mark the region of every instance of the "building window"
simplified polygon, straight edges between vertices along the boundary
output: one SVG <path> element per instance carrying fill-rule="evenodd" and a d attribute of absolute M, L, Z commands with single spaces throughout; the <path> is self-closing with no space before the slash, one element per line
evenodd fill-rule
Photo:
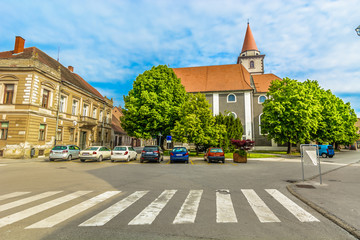
<path fill-rule="evenodd" d="M 93 108 L 93 114 L 92 118 L 96 119 L 97 109 L 98 108 Z"/>
<path fill-rule="evenodd" d="M 56 141 L 62 141 L 62 136 L 63 134 L 62 135 L 63 131 L 62 132 L 63 128 L 61 127 L 59 127 L 56 134 Z"/>
<path fill-rule="evenodd" d="M 0 139 L 2 140 L 6 140 L 7 138 L 8 132 L 8 128 L 9 122 L 1 122 L 0 133 Z"/>
<path fill-rule="evenodd" d="M 72 107 L 72 115 L 77 115 L 78 103 L 78 101 L 77 100 L 73 100 Z"/>
<path fill-rule="evenodd" d="M 12 104 L 13 102 L 14 90 L 14 86 L 16 85 L 12 84 L 5 84 L 4 95 L 4 99 L 3 103 L 6 104 Z"/>
<path fill-rule="evenodd" d="M 40 124 L 39 131 L 39 139 L 40 141 L 44 141 L 45 140 L 46 126 L 45 124 Z"/>
<path fill-rule="evenodd" d="M 103 111 L 101 109 L 99 116 L 99 121 L 101 121 L 102 123 L 103 119 Z"/>
<path fill-rule="evenodd" d="M 258 102 L 260 104 L 264 103 L 267 98 L 265 97 L 267 96 L 261 95 L 260 97 L 259 95 Z"/>
<path fill-rule="evenodd" d="M 61 96 L 60 98 L 60 102 L 59 111 L 63 113 L 66 112 L 66 96 Z"/>
<path fill-rule="evenodd" d="M 74 135 L 75 129 L 74 128 L 70 128 L 69 141 L 73 142 L 74 140 Z"/>
<path fill-rule="evenodd" d="M 49 90 L 43 89 L 42 102 L 42 107 L 44 108 L 48 108 L 49 97 L 50 93 Z"/>
<path fill-rule="evenodd" d="M 107 116 L 106 123 L 110 123 L 111 119 L 110 121 L 110 113 L 108 113 Z"/>
<path fill-rule="evenodd" d="M 236 102 L 236 98 L 235 94 L 232 94 L 232 93 L 227 96 L 227 100 L 228 104 L 230 102 Z"/>
<path fill-rule="evenodd" d="M 84 103 L 83 110 L 83 116 L 88 116 L 89 105 L 85 104 Z"/>
<path fill-rule="evenodd" d="M 233 112 L 231 112 L 227 115 L 230 116 L 234 116 L 232 117 L 237 118 L 237 114 Z"/>
<path fill-rule="evenodd" d="M 253 69 L 254 67 L 254 61 L 250 61 L 250 68 Z"/>

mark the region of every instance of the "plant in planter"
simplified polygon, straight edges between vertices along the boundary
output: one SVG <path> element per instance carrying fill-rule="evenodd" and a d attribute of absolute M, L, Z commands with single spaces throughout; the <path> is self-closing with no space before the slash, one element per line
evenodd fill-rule
<path fill-rule="evenodd" d="M 251 149 L 254 145 L 255 142 L 248 139 L 246 140 L 236 140 L 232 139 L 231 141 L 232 145 L 234 145 L 236 149 L 236 150 L 233 155 L 233 161 L 235 162 L 246 163 L 247 161 L 247 151 Z"/>

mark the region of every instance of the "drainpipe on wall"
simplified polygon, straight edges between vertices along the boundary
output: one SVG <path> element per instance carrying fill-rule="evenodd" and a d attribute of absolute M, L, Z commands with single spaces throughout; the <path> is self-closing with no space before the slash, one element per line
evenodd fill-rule
<path fill-rule="evenodd" d="M 101 144 L 103 147 L 104 143 L 104 132 L 105 118 L 106 113 L 105 108 L 105 103 L 103 103 L 103 109 L 104 107 L 103 112 L 102 127 L 101 140 Z"/>
<path fill-rule="evenodd" d="M 57 140 L 57 136 L 59 121 L 59 108 L 60 104 L 61 94 L 62 81 L 60 80 L 59 90 L 58 97 L 57 111 L 56 116 L 56 121 L 55 136 L 54 146 L 56 146 Z"/>

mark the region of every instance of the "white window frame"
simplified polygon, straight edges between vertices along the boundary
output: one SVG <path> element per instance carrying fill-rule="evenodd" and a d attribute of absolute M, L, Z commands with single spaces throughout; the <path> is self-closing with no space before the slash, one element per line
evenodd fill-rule
<path fill-rule="evenodd" d="M 237 98 L 236 95 L 237 94 L 231 93 L 227 95 L 227 103 L 236 103 L 237 102 Z M 232 95 L 236 98 L 235 99 L 234 101 L 229 101 L 229 96 Z"/>
<path fill-rule="evenodd" d="M 14 86 L 12 101 L 12 104 L 16 104 L 17 89 L 18 85 L 18 79 L 12 76 L 2 76 L 0 79 L 0 104 L 4 104 L 5 90 L 5 85 L 9 84 L 13 84 Z"/>
<path fill-rule="evenodd" d="M 99 121 L 102 122 L 103 120 L 103 110 L 100 110 L 99 117 Z"/>
<path fill-rule="evenodd" d="M 82 111 L 83 115 L 84 116 L 88 116 L 89 112 L 89 104 L 84 103 L 83 106 L 83 113 Z"/>
<path fill-rule="evenodd" d="M 260 95 L 258 98 L 258 104 L 262 104 L 267 100 L 267 96 L 265 95 Z M 265 97 L 265 101 L 264 102 L 260 102 L 260 98 L 262 97 Z"/>
<path fill-rule="evenodd" d="M 73 115 L 77 115 L 78 112 L 79 100 L 75 99 L 73 99 L 72 104 L 72 110 L 71 114 Z M 74 111 L 74 106 L 75 106 L 75 110 Z M 75 102 L 75 105 L 74 104 Z"/>
<path fill-rule="evenodd" d="M 92 118 L 96 119 L 97 112 L 97 108 L 95 107 L 93 107 Z"/>
<path fill-rule="evenodd" d="M 63 95 L 60 95 L 60 101 L 59 112 L 64 113 L 66 113 L 67 105 L 67 96 Z M 64 100 L 64 101 L 61 100 L 65 99 Z"/>

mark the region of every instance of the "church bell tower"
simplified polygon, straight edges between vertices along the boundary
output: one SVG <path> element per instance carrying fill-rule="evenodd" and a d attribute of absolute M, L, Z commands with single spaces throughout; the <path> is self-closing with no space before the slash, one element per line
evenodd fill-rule
<path fill-rule="evenodd" d="M 257 47 L 252 33 L 250 27 L 248 22 L 242 50 L 237 60 L 237 64 L 241 64 L 246 68 L 249 73 L 254 74 L 263 74 L 264 72 L 264 59 L 265 55 L 261 55 L 260 52 Z"/>

